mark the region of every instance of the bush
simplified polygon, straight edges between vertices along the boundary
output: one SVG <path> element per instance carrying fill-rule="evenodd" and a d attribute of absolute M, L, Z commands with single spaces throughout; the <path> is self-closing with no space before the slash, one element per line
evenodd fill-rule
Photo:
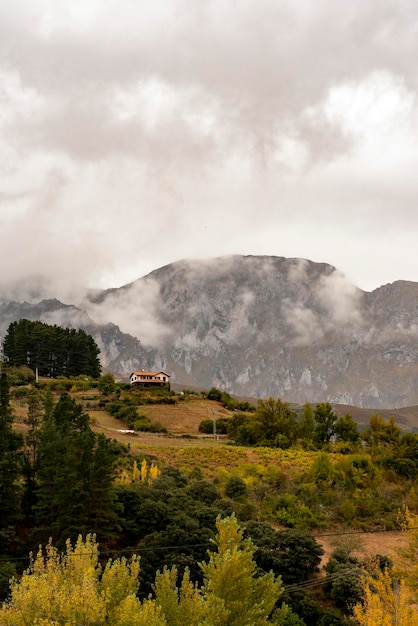
<path fill-rule="evenodd" d="M 162 426 L 159 422 L 152 422 L 148 417 L 144 416 L 140 416 L 132 425 L 133 429 L 140 432 L 161 433 L 166 433 L 168 432 L 166 428 Z"/>
<path fill-rule="evenodd" d="M 243 479 L 236 475 L 232 475 L 227 482 L 225 486 L 225 495 L 232 499 L 237 499 L 245 497 L 247 494 L 247 486 Z"/>
<path fill-rule="evenodd" d="M 16 386 L 25 385 L 34 381 L 35 379 L 35 374 L 33 370 L 26 366 L 13 367 L 5 365 L 4 369 L 8 378 L 9 384 L 11 387 Z"/>
<path fill-rule="evenodd" d="M 100 392 L 104 395 L 109 395 L 113 393 L 116 389 L 116 385 L 114 377 L 112 373 L 107 373 L 99 377 L 97 385 Z"/>
<path fill-rule="evenodd" d="M 363 576 L 363 570 L 358 560 L 354 557 L 350 556 L 348 552 L 342 548 L 337 548 L 332 554 L 325 568 L 326 572 L 325 586 L 324 587 L 326 593 L 333 601 L 337 607 L 347 612 L 351 612 L 351 607 L 361 601 L 363 590 L 362 580 Z"/>
<path fill-rule="evenodd" d="M 210 419 L 207 419 L 202 421 L 199 425 L 199 432 L 206 434 L 213 434 L 214 421 Z M 228 430 L 228 424 L 230 420 L 222 418 L 216 420 L 216 434 L 227 434 Z"/>
<path fill-rule="evenodd" d="M 10 397 L 12 397 L 18 399 L 26 397 L 28 393 L 29 389 L 26 387 L 19 387 L 12 389 L 10 393 Z"/>

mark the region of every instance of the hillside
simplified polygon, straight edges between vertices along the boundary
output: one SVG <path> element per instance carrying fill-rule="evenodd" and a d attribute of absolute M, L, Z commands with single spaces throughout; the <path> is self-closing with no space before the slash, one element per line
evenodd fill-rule
<path fill-rule="evenodd" d="M 292 491 L 291 483 L 310 468 L 321 452 L 310 451 L 228 446 L 225 436 L 203 436 L 199 431 L 199 425 L 202 420 L 214 417 L 232 418 L 233 413 L 218 402 L 208 400 L 197 393 L 192 394 L 172 405 L 157 405 L 141 406 L 139 410 L 153 421 L 157 421 L 167 428 L 169 434 L 135 433 L 125 433 L 126 425 L 101 409 L 89 409 L 100 396 L 96 390 L 71 392 L 71 396 L 88 411 L 92 428 L 96 433 L 100 433 L 127 446 L 134 457 L 151 459 L 161 465 L 174 465 L 187 475 L 197 468 L 208 479 L 224 482 L 227 475 L 258 476 L 273 474 L 280 468 L 280 476 L 286 476 L 287 490 Z M 367 532 L 354 527 L 351 532 L 345 526 L 343 533 L 335 532 L 334 524 L 329 531 L 325 528 L 315 529 L 314 534 L 324 549 L 323 567 L 336 546 L 347 545 L 357 558 L 366 559 L 377 554 L 384 554 L 394 558 L 398 549 L 405 545 L 406 537 L 401 531 Z M 16 422 L 15 427 L 21 432 L 26 432 L 27 407 L 22 400 L 13 400 L 13 406 Z M 367 423 L 374 411 L 355 407 L 335 406 L 336 413 L 345 414 L 347 409 L 353 409 L 352 413 L 360 423 Z M 399 415 L 414 421 L 418 416 L 418 407 L 411 407 L 405 410 L 399 410 Z M 379 411 L 387 417 L 394 413 Z"/>

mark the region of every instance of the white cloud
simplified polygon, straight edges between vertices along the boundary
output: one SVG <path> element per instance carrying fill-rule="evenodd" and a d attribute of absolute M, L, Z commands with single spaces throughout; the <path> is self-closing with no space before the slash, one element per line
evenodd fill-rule
<path fill-rule="evenodd" d="M 416 68 L 418 11 L 414 0 L 354 0 L 343 5 L 327 0 L 293 2 L 273 0 L 199 3 L 191 0 L 121 1 L 70 3 L 59 0 L 18 0 L 0 7 L 0 246 L 10 260 L 2 283 L 25 279 L 35 266 L 59 288 L 65 282 L 104 286 L 122 284 L 175 259 L 238 253 L 302 257 L 333 264 L 366 289 L 397 278 L 418 279 L 418 264 L 412 240 L 417 227 L 417 72 Z"/>

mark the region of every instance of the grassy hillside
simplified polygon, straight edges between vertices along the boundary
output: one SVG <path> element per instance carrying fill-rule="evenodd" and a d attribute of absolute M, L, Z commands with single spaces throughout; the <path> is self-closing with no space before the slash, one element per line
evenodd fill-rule
<path fill-rule="evenodd" d="M 415 477 L 401 474 L 396 464 L 398 450 L 389 447 L 376 450 L 360 441 L 350 448 L 331 442 L 320 449 L 304 449 L 300 439 L 290 448 L 232 445 L 226 435 L 201 434 L 199 426 L 203 420 L 233 419 L 239 412 L 230 405 L 211 399 L 197 391 L 173 394 L 168 392 L 137 392 L 123 386 L 115 387 L 105 394 L 81 381 L 44 381 L 44 387 L 53 387 L 54 398 L 57 402 L 64 387 L 88 415 L 92 430 L 120 443 L 115 449 L 117 473 L 112 482 L 120 507 L 122 530 L 114 541 L 117 548 L 134 546 L 144 551 L 141 557 L 145 564 L 154 541 L 156 567 L 161 567 L 159 547 L 173 545 L 173 512 L 176 506 L 176 541 L 180 547 L 188 543 L 202 545 L 209 538 L 199 528 L 191 539 L 190 530 L 200 514 L 200 523 L 234 511 L 241 523 L 266 522 L 275 530 L 292 529 L 314 535 L 324 550 L 323 567 L 336 547 L 342 548 L 365 563 L 378 553 L 395 559 L 400 547 L 405 546 L 406 536 L 400 530 L 398 515 L 404 505 L 418 513 L 418 497 L 415 487 Z M 28 397 L 23 386 L 11 389 L 11 399 L 15 417 L 15 428 L 24 434 L 27 429 Z M 135 411 L 134 421 L 158 426 L 163 432 L 136 432 L 112 413 L 119 407 Z M 337 406 L 334 410 L 342 415 L 350 412 L 359 423 L 367 424 L 374 411 L 357 411 L 352 407 Z M 157 471 L 153 479 L 138 478 L 144 465 Z M 416 412 L 413 407 L 402 411 L 410 428 Z M 204 559 L 204 553 L 193 559 L 197 561 Z M 248 407 L 247 416 L 253 418 L 254 414 Z M 326 570 L 322 569 L 319 576 L 325 576 Z"/>

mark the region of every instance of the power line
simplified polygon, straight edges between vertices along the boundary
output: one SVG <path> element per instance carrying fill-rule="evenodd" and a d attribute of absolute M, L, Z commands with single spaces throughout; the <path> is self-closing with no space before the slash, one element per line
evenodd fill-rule
<path fill-rule="evenodd" d="M 159 546 L 143 547 L 114 550 L 99 551 L 97 556 L 102 557 L 120 556 L 126 557 L 149 552 L 175 550 L 186 549 L 184 550 L 200 547 L 213 547 L 215 544 L 213 540 L 200 543 L 186 544 L 175 544 Z M 401 529 L 387 529 L 364 531 L 353 531 L 326 533 L 315 535 L 311 535 L 314 539 L 333 536 L 337 537 L 351 535 L 365 535 L 377 533 L 406 533 L 412 530 L 418 530 L 418 527 L 410 527 L 405 530 Z M 32 551 L 32 556 L 18 557 L 0 557 L 0 562 L 20 562 L 29 561 L 37 556 Z M 72 552 L 71 557 L 93 556 L 97 552 L 85 552 L 81 554 Z M 276 548 L 264 548 L 255 544 L 254 539 L 252 541 L 256 549 L 263 549 L 272 553 L 280 551 Z M 238 545 L 242 542 L 238 541 L 236 542 L 229 542 L 233 545 Z M 65 558 L 66 553 L 62 553 Z"/>

